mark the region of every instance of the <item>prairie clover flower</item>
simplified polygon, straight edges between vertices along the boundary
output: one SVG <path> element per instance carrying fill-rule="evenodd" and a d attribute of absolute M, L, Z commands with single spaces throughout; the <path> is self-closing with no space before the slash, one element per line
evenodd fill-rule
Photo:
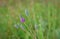
<path fill-rule="evenodd" d="M 25 22 L 25 18 L 21 17 L 20 20 L 23 24 Z"/>
<path fill-rule="evenodd" d="M 25 18 L 20 14 L 20 22 L 24 23 L 25 22 Z"/>

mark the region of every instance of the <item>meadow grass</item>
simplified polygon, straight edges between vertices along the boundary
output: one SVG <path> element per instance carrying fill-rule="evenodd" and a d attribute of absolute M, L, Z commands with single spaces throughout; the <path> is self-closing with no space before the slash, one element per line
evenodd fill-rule
<path fill-rule="evenodd" d="M 31 6 L 29 0 L 28 2 L 24 1 L 26 2 L 19 2 L 21 3 L 17 2 L 19 3 L 12 1 L 14 0 L 9 0 L 8 4 L 5 6 L 5 5 L 1 7 L 0 8 L 0 39 L 60 39 L 60 9 L 58 4 L 60 3 L 55 3 L 58 5 L 53 4 L 52 2 L 48 2 L 48 4 L 42 3 L 38 3 L 40 2 L 36 3 L 38 2 L 31 3 Z M 19 20 L 21 19 L 24 18 L 24 22 L 23 20 Z"/>

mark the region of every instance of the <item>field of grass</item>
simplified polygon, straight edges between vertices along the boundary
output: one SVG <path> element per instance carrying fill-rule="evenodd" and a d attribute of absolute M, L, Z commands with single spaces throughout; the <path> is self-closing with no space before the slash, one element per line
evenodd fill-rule
<path fill-rule="evenodd" d="M 0 0 L 0 39 L 60 39 L 60 4 L 59 6 L 60 2 L 59 4 L 60 1 L 59 0 L 55 1 L 57 0 L 50 0 L 52 1 L 48 0 L 50 1 L 45 1 L 45 2 L 42 0 L 41 1 L 41 2 L 37 0 L 33 1 L 34 0 L 25 0 L 27 1 L 23 0 L 14 0 L 16 1 L 12 0 L 8 0 L 10 1 L 6 0 L 5 1 L 3 0 L 4 1 Z"/>

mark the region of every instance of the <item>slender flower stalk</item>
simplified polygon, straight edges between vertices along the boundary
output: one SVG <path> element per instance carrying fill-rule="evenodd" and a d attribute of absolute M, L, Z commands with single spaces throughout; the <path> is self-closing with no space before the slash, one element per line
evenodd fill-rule
<path fill-rule="evenodd" d="M 20 27 L 22 30 L 26 30 L 25 29 L 24 25 L 23 27 L 21 23 Z"/>

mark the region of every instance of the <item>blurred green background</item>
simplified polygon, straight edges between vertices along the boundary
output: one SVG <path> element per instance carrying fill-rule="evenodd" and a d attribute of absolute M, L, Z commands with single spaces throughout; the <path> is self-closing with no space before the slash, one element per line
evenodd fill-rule
<path fill-rule="evenodd" d="M 0 0 L 0 39 L 60 39 L 60 0 Z M 20 18 L 21 20 L 21 15 L 23 19 L 24 17 L 25 21 L 23 22 L 21 22 Z"/>

